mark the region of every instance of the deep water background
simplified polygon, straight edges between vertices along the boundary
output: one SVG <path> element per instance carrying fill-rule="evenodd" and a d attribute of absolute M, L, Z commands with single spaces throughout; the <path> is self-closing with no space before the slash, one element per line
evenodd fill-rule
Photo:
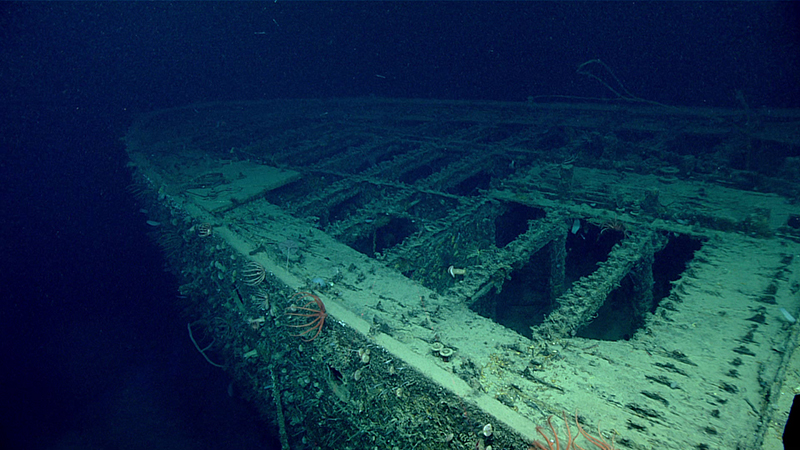
<path fill-rule="evenodd" d="M 270 448 L 277 445 L 270 425 L 260 421 L 252 406 L 228 395 L 229 377 L 206 363 L 190 344 L 176 304 L 176 282 L 167 271 L 136 203 L 124 188 L 131 182 L 121 139 L 136 113 L 205 101 L 252 99 L 365 96 L 523 101 L 530 96 L 564 95 L 610 98 L 611 93 L 598 83 L 574 73 L 578 65 L 593 58 L 603 59 L 635 96 L 667 104 L 737 107 L 736 92 L 741 91 L 751 108 L 800 107 L 800 36 L 797 3 L 746 2 L 542 3 L 305 3 L 283 2 L 235 3 L 0 3 L 0 291 L 1 301 L 0 446 L 13 449 L 227 449 Z"/>

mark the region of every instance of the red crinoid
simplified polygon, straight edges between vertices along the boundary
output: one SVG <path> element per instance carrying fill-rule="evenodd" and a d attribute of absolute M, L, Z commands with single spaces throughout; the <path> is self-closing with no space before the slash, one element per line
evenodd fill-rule
<path fill-rule="evenodd" d="M 552 422 L 552 416 L 550 416 L 547 421 L 549 427 L 553 437 L 548 437 L 543 427 L 537 425 L 537 432 L 545 439 L 546 444 L 535 440 L 529 450 L 562 450 L 561 443 L 557 434 L 555 427 Z M 582 436 L 588 441 L 600 450 L 615 450 L 613 438 L 611 443 L 607 442 L 599 432 L 597 438 L 591 435 L 584 430 L 578 420 L 578 415 L 576 409 L 575 418 L 575 423 L 581 436 Z M 566 427 L 567 435 L 566 446 L 562 448 L 565 450 L 585 450 L 580 446 L 575 442 L 579 435 L 573 437 L 566 414 L 562 411 L 562 417 Z"/>
<path fill-rule="evenodd" d="M 312 341 L 318 337 L 327 316 L 326 310 L 324 305 L 317 295 L 307 292 L 297 292 L 290 298 L 294 299 L 296 297 L 301 299 L 309 297 L 312 299 L 303 306 L 297 306 L 293 304 L 288 308 L 287 315 L 299 317 L 312 318 L 309 322 L 302 324 L 288 326 L 299 328 L 308 328 L 296 336 L 303 337 L 304 341 L 308 342 Z M 316 329 L 314 336 L 307 340 L 304 336 Z M 318 309 L 308 307 L 315 303 Z M 298 311 L 306 311 L 304 312 L 296 312 Z"/>

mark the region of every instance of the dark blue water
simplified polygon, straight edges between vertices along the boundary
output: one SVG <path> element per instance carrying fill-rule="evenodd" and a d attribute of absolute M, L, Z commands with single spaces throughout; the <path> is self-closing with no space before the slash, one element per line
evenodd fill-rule
<path fill-rule="evenodd" d="M 665 104 L 738 107 L 737 90 L 751 108 L 800 106 L 800 24 L 796 3 L 370 3 L 70 3 L 0 3 L 0 277 L 1 312 L 0 444 L 7 448 L 157 449 L 270 448 L 276 444 L 268 425 L 260 422 L 251 407 L 228 395 L 228 376 L 206 363 L 191 346 L 174 302 L 176 290 L 134 201 L 124 189 L 130 183 L 121 137 L 137 112 L 216 100 L 359 96 L 505 100 L 554 95 L 615 97 L 605 86 L 575 72 L 579 64 L 599 57 L 634 96 Z"/>

